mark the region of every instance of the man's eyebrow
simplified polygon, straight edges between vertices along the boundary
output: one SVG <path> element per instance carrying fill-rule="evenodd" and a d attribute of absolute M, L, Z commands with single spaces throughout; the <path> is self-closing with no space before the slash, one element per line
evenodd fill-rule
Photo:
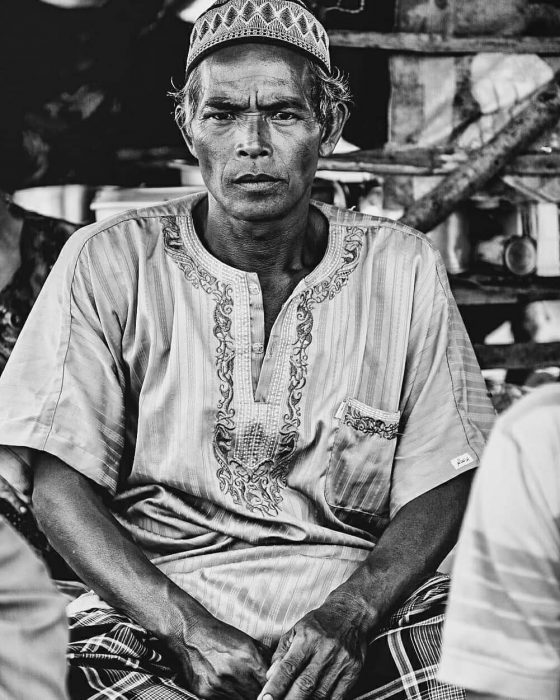
<path fill-rule="evenodd" d="M 303 109 L 307 107 L 305 100 L 297 97 L 279 97 L 264 101 L 259 104 L 260 109 L 268 111 L 279 111 L 283 109 Z M 247 103 L 235 100 L 229 97 L 214 96 L 204 100 L 202 107 L 228 110 L 235 111 L 247 109 Z"/>
<path fill-rule="evenodd" d="M 280 110 L 288 108 L 292 108 L 301 109 L 307 107 L 307 104 L 305 100 L 297 97 L 282 97 L 278 98 L 273 98 L 269 101 L 263 101 L 261 108 L 268 110 Z"/>
<path fill-rule="evenodd" d="M 205 108 L 207 107 L 234 110 L 246 108 L 246 103 L 238 102 L 235 101 L 230 98 L 215 96 L 216 97 L 211 97 L 203 101 L 202 107 Z"/>

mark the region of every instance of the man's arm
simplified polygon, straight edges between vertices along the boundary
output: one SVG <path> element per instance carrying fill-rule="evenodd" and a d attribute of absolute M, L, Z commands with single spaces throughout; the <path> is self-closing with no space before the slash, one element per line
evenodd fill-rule
<path fill-rule="evenodd" d="M 247 635 L 216 619 L 200 604 L 181 589 L 153 565 L 111 514 L 100 493 L 91 481 L 55 457 L 45 453 L 37 453 L 35 460 L 35 480 L 33 503 L 38 521 L 52 544 L 78 574 L 102 599 L 123 612 L 163 641 L 178 660 L 179 673 L 187 682 L 190 689 L 202 698 L 226 697 L 241 700 L 256 696 L 264 683 L 266 664 L 258 645 Z"/>
<path fill-rule="evenodd" d="M 275 700 L 301 700 L 312 697 L 342 700 L 355 682 L 362 668 L 367 644 L 385 616 L 407 597 L 426 578 L 432 574 L 456 542 L 471 485 L 472 473 L 468 472 L 431 490 L 408 503 L 395 516 L 369 556 L 347 581 L 331 593 L 321 607 L 307 615 L 282 637 L 273 658 L 273 664 L 260 697 L 269 700 L 268 695 Z"/>

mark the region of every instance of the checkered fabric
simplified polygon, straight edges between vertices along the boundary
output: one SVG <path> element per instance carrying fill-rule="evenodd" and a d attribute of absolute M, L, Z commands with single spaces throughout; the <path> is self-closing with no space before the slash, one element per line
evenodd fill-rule
<path fill-rule="evenodd" d="M 144 629 L 116 611 L 98 609 L 79 613 L 71 620 L 69 654 L 69 687 L 72 700 L 196 700 L 195 696 L 179 686 L 160 642 Z M 370 644 L 362 676 L 352 694 L 354 700 L 464 700 L 464 692 L 458 688 L 438 682 L 436 676 L 441 640 L 441 631 L 449 585 L 449 577 L 437 575 L 426 582 L 389 618 L 385 626 Z"/>
<path fill-rule="evenodd" d="M 96 609 L 79 613 L 70 620 L 70 643 L 68 649 L 69 672 L 68 677 L 68 687 L 71 700 L 121 700 L 197 700 L 195 696 L 175 683 L 175 674 L 164 660 L 164 651 L 159 640 L 127 617 L 111 609 Z"/>
<path fill-rule="evenodd" d="M 318 61 L 330 73 L 329 41 L 326 31 L 314 15 L 298 0 L 218 0 L 204 13 L 197 20 L 192 31 L 186 69 L 187 73 L 207 54 L 219 47 L 236 42 L 249 41 L 265 41 L 284 44 L 302 51 Z"/>
<path fill-rule="evenodd" d="M 353 693 L 354 700 L 464 700 L 465 692 L 460 688 L 439 682 L 436 678 L 441 647 L 442 631 L 449 590 L 449 576 L 438 574 L 429 579 L 414 592 L 399 609 L 394 612 L 369 646 L 363 673 Z"/>

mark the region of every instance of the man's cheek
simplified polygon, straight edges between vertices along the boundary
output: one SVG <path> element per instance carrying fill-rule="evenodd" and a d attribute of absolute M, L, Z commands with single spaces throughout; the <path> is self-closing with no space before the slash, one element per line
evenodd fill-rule
<path fill-rule="evenodd" d="M 301 144 L 299 148 L 294 153 L 294 166 L 305 176 L 312 174 L 314 177 L 318 158 L 318 149 L 311 148 L 306 144 Z"/>

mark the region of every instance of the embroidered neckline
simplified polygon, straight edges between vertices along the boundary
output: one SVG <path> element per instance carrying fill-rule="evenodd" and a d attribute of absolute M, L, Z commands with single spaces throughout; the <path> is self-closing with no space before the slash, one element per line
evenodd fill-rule
<path fill-rule="evenodd" d="M 220 279 L 228 280 L 245 279 L 247 273 L 222 262 L 205 248 L 195 230 L 192 214 L 193 209 L 208 195 L 205 191 L 191 195 L 187 203 L 187 211 L 181 213 L 181 218 L 186 225 L 180 227 L 180 235 L 186 248 L 193 253 L 194 258 L 204 267 Z M 340 252 L 342 234 L 347 227 L 330 221 L 327 245 L 324 255 L 317 265 L 307 276 L 302 279 L 294 291 L 294 294 L 302 285 L 309 287 L 332 274 L 338 263 Z M 323 216 L 328 219 L 328 217 L 319 204 L 310 204 Z"/>

